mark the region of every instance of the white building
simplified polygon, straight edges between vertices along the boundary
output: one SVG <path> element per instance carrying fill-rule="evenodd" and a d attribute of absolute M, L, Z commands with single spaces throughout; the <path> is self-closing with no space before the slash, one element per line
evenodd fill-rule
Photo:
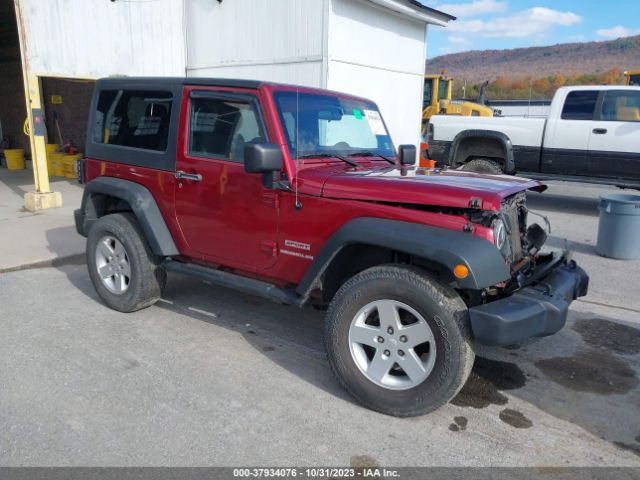
<path fill-rule="evenodd" d="M 346 92 L 370 98 L 378 103 L 396 144 L 419 142 L 424 66 L 427 51 L 426 36 L 428 25 L 444 26 L 455 17 L 425 6 L 413 0 L 63 0 L 15 0 L 21 20 L 17 23 L 23 39 L 22 52 L 28 71 L 35 76 L 91 79 L 115 75 L 140 76 L 199 76 L 245 78 L 298 84 Z M 43 98 L 43 107 L 47 111 L 47 98 Z"/>

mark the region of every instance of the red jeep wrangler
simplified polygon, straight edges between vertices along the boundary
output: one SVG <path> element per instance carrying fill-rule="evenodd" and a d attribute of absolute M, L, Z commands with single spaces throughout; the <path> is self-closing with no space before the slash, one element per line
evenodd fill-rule
<path fill-rule="evenodd" d="M 87 158 L 78 165 L 80 181 L 86 184 L 81 208 L 74 213 L 78 232 L 87 238 L 87 261 L 91 279 L 102 300 L 113 309 L 128 313 L 151 305 L 159 299 L 169 271 L 190 274 L 220 285 L 301 307 L 311 304 L 327 306 L 325 340 L 329 361 L 340 382 L 362 405 L 391 415 L 408 416 L 426 413 L 446 404 L 462 388 L 474 362 L 474 343 L 508 345 L 557 332 L 565 324 L 569 302 L 587 293 L 588 275 L 564 254 L 540 253 L 547 234 L 538 224 L 527 225 L 526 189 L 542 191 L 545 186 L 522 178 L 416 168 L 414 146 L 402 145 L 396 151 L 375 102 L 362 98 L 323 90 L 245 80 L 182 78 L 108 78 L 96 82 L 86 144 Z"/>

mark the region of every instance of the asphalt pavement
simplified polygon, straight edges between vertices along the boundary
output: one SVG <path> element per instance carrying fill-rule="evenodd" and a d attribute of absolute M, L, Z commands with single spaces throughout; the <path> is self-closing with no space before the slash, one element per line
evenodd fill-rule
<path fill-rule="evenodd" d="M 640 305 L 637 293 L 640 263 L 602 259 L 593 252 L 598 217 L 592 212 L 600 187 L 553 185 L 547 197 L 530 195 L 530 206 L 553 221 L 552 246 L 564 246 L 564 237 L 576 247 L 576 258 L 592 275 L 590 296 L 573 304 L 568 326 L 556 335 L 510 348 L 478 348 L 476 366 L 465 388 L 452 403 L 430 415 L 401 420 L 361 408 L 342 390 L 329 369 L 322 347 L 323 312 L 284 306 L 178 275 L 171 275 L 161 303 L 135 314 L 121 314 L 104 307 L 91 286 L 84 263 L 73 257 L 57 267 L 28 269 L 0 274 L 0 444 L 0 466 L 309 466 L 313 465 L 454 466 L 640 466 Z"/>

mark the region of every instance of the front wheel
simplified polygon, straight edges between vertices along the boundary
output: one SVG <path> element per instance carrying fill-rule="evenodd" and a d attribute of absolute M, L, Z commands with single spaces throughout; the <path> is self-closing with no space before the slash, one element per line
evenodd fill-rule
<path fill-rule="evenodd" d="M 393 416 L 416 416 L 436 410 L 454 397 L 463 386 L 472 368 L 474 357 L 466 306 L 454 290 L 439 283 L 420 270 L 401 266 L 378 266 L 364 271 L 347 281 L 336 294 L 328 310 L 325 328 L 325 344 L 332 369 L 343 386 L 361 403 L 367 407 Z"/>

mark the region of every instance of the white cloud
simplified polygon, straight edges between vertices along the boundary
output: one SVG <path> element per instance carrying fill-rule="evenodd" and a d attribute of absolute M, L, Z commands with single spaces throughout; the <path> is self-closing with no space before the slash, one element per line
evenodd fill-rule
<path fill-rule="evenodd" d="M 512 38 L 535 37 L 544 35 L 555 26 L 571 26 L 578 23 L 583 19 L 578 15 L 569 11 L 563 12 L 543 7 L 536 7 L 514 13 L 510 15 L 486 20 L 477 19 L 473 20 L 451 22 L 447 28 L 451 31 L 462 34 L 479 36 L 491 38 Z"/>
<path fill-rule="evenodd" d="M 467 46 L 471 45 L 471 44 L 470 40 L 466 39 L 465 37 L 454 35 L 450 35 L 448 38 L 448 42 L 451 44 L 461 46 Z"/>
<path fill-rule="evenodd" d="M 470 3 L 454 4 L 438 4 L 437 8 L 442 11 L 450 14 L 459 18 L 470 17 L 491 13 L 496 13 L 505 11 L 507 9 L 508 5 L 506 1 L 491 0 L 474 0 Z"/>
<path fill-rule="evenodd" d="M 640 34 L 640 29 L 636 29 L 624 27 L 624 26 L 619 25 L 614 27 L 606 29 L 600 29 L 596 31 L 597 35 L 601 36 L 601 37 L 613 39 L 618 38 L 631 36 Z"/>
<path fill-rule="evenodd" d="M 470 50 L 473 46 L 473 43 L 468 39 L 462 36 L 456 35 L 448 35 L 447 45 L 439 48 L 439 53 L 440 55 L 456 53 Z"/>

